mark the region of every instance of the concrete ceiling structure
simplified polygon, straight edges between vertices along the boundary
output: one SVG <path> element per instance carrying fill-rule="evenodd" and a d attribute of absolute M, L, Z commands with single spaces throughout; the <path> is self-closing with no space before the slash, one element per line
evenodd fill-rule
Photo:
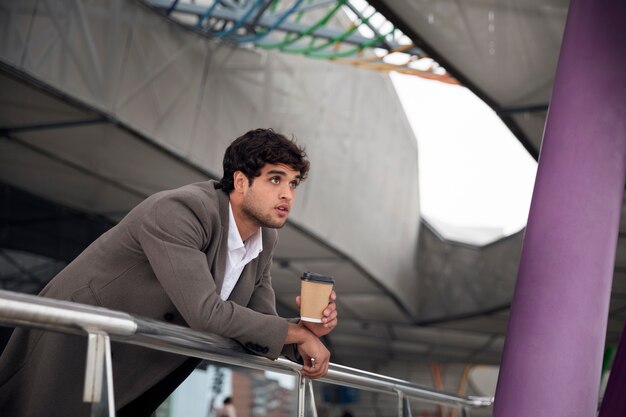
<path fill-rule="evenodd" d="M 494 0 L 461 2 L 456 0 L 372 0 L 372 4 L 416 43 L 491 107 L 518 138 L 532 156 L 538 157 L 567 13 L 569 1 L 565 0 L 498 1 Z"/>
<path fill-rule="evenodd" d="M 120 219 L 132 207 L 152 192 L 219 176 L 222 151 L 230 140 L 250 128 L 270 125 L 281 131 L 294 132 L 308 148 L 314 167 L 289 224 L 282 230 L 273 271 L 280 311 L 292 316 L 299 274 L 307 269 L 336 276 L 342 325 L 328 340 L 337 362 L 372 370 L 400 369 L 408 362 L 499 363 L 522 240 L 522 232 L 481 248 L 443 240 L 434 227 L 420 221 L 416 143 L 387 75 L 272 52 L 251 50 L 209 40 L 152 11 L 139 2 L 51 1 L 8 1 L 0 4 L 0 25 L 5 33 L 0 44 L 0 166 L 2 229 L 0 236 L 0 277 L 3 287 L 34 290 L 76 255 L 80 248 Z M 538 155 L 567 6 L 564 1 L 426 1 L 386 0 L 372 3 L 393 23 L 495 109 L 532 155 Z M 617 342 L 626 316 L 626 223 L 621 225 L 607 340 Z"/>

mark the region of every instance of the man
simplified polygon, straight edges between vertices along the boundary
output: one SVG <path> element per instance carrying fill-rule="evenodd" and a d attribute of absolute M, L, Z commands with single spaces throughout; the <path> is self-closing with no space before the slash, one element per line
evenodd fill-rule
<path fill-rule="evenodd" d="M 214 417 L 237 417 L 236 410 L 233 403 L 232 398 L 233 397 L 227 397 L 223 402 L 223 406 L 214 412 Z"/>
<path fill-rule="evenodd" d="M 249 132 L 234 141 L 225 152 L 223 180 L 199 183 L 155 194 L 138 205 L 118 224 L 95 241 L 44 288 L 43 296 L 102 306 L 233 338 L 252 351 L 273 359 L 282 353 L 294 359 L 300 353 L 303 363 L 302 374 L 310 379 L 326 375 L 330 354 L 318 338 L 330 332 L 338 324 L 333 292 L 322 323 L 293 323 L 277 317 L 270 273 L 273 251 L 277 241 L 276 229 L 284 225 L 295 199 L 297 186 L 307 177 L 309 163 L 303 150 L 285 137 L 270 130 L 258 129 Z M 89 405 L 81 402 L 86 346 L 86 338 L 18 328 L 0 359 L 0 415 L 20 417 L 80 416 L 89 414 Z M 198 360 L 115 342 L 112 347 L 115 398 L 118 416 L 149 416 L 197 365 Z"/>

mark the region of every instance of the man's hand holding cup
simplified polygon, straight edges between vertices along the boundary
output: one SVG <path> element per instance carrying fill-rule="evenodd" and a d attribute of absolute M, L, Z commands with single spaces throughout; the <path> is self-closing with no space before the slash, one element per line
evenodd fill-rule
<path fill-rule="evenodd" d="M 336 297 L 336 293 L 332 289 L 335 281 L 330 277 L 318 274 L 306 272 L 301 279 L 301 295 L 296 297 L 296 304 L 300 310 L 301 318 L 301 324 L 318 337 L 324 336 L 331 332 L 337 324 Z"/>

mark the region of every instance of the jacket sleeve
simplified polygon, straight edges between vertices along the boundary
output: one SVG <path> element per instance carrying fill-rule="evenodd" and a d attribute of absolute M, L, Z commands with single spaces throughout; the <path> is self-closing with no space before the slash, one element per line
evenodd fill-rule
<path fill-rule="evenodd" d="M 256 283 L 254 292 L 248 305 L 250 308 L 261 313 L 277 315 L 275 303 L 275 294 L 271 282 L 271 276 L 272 256 L 270 256 L 266 266 L 263 269 L 262 275 L 257 283 Z M 302 358 L 297 349 L 297 344 L 288 344 L 283 347 L 281 354 L 291 360 L 298 363 L 303 363 Z M 297 323 L 300 319 L 291 319 L 288 321 Z M 272 249 L 272 255 L 277 241 L 276 240 Z"/>
<path fill-rule="evenodd" d="M 257 353 L 273 359 L 280 355 L 287 332 L 287 321 L 268 310 L 257 310 L 241 306 L 231 301 L 225 301 L 220 298 L 203 249 L 209 238 L 219 238 L 222 232 L 216 207 L 207 207 L 199 196 L 189 193 L 189 195 L 170 195 L 156 200 L 148 210 L 145 217 L 137 226 L 137 239 L 157 278 L 177 309 L 191 328 L 216 334 L 236 340 L 247 347 L 254 346 Z M 210 236 L 216 232 L 218 236 Z"/>

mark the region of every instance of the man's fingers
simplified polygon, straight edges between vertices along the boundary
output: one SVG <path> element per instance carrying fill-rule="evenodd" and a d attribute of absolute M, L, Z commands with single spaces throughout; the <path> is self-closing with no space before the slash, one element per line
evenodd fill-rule
<path fill-rule="evenodd" d="M 314 379 L 322 377 L 326 375 L 328 371 L 329 365 L 329 358 L 319 359 L 314 360 L 314 366 L 310 365 L 312 364 L 311 358 L 307 358 L 303 357 L 304 363 L 301 369 L 301 374 L 305 377 L 310 379 Z"/>
<path fill-rule="evenodd" d="M 337 316 L 337 312 L 336 309 L 332 308 L 334 309 L 326 309 L 324 312 L 324 318 L 330 321 L 330 320 L 334 320 Z"/>
<path fill-rule="evenodd" d="M 306 363 L 310 363 L 310 360 L 304 359 L 305 364 L 301 370 L 302 375 L 308 378 L 313 379 L 322 377 L 326 375 L 328 371 L 329 367 L 329 359 L 324 359 L 323 361 L 317 360 L 315 362 L 315 367 L 311 367 Z"/>
<path fill-rule="evenodd" d="M 329 317 L 334 313 L 336 316 L 336 304 L 334 303 L 329 303 L 329 305 L 325 308 L 323 312 L 324 316 Z"/>
<path fill-rule="evenodd" d="M 337 318 L 338 314 L 336 310 L 337 309 L 332 309 L 332 310 L 328 312 L 322 320 L 323 324 L 324 322 L 324 327 L 332 327 L 336 326 Z"/>
<path fill-rule="evenodd" d="M 328 362 L 326 362 L 320 366 L 319 364 L 312 374 L 311 372 L 312 378 L 320 378 L 326 376 L 329 366 Z"/>
<path fill-rule="evenodd" d="M 323 369 L 321 368 L 307 371 L 303 369 L 302 371 L 302 375 L 307 378 L 312 379 L 314 379 L 322 377 L 326 375 L 327 373 L 327 367 Z"/>

